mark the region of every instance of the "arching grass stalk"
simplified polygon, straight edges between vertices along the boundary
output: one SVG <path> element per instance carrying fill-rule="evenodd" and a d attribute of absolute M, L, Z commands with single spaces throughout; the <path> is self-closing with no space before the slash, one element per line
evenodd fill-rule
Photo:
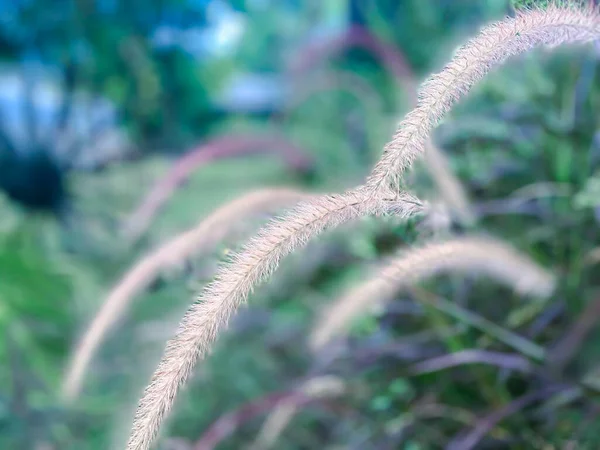
<path fill-rule="evenodd" d="M 258 190 L 242 196 L 222 206 L 205 218 L 195 227 L 178 235 L 139 259 L 115 285 L 107 296 L 98 312 L 89 325 L 72 355 L 63 380 L 61 394 L 64 400 L 73 401 L 79 394 L 93 356 L 110 329 L 120 320 L 136 296 L 146 289 L 162 271 L 171 266 L 176 265 L 203 251 L 215 247 L 235 227 L 236 222 L 251 215 L 263 212 L 287 205 L 291 205 L 301 200 L 308 200 L 316 195 L 290 189 L 273 189 Z"/>
<path fill-rule="evenodd" d="M 208 285 L 185 315 L 174 338 L 168 343 L 163 358 L 143 396 L 137 411 L 127 449 L 148 449 L 165 416 L 171 410 L 178 389 L 188 378 L 197 362 L 208 354 L 219 332 L 227 323 L 232 313 L 245 301 L 256 285 L 270 276 L 278 266 L 281 259 L 323 231 L 367 215 L 393 214 L 399 217 L 409 217 L 421 211 L 423 206 L 419 200 L 409 194 L 394 194 L 390 192 L 385 197 L 373 197 L 361 187 L 341 195 L 322 196 L 311 202 L 304 202 L 280 218 L 274 220 L 268 225 L 226 264 L 222 266 L 214 281 Z"/>
<path fill-rule="evenodd" d="M 215 281 L 206 288 L 186 314 L 174 339 L 168 343 L 164 356 L 143 395 L 137 410 L 127 450 L 147 450 L 154 440 L 165 417 L 171 409 L 180 386 L 188 379 L 197 361 L 208 354 L 216 337 L 231 315 L 248 296 L 255 286 L 273 273 L 282 258 L 323 231 L 362 216 L 395 213 L 407 217 L 421 211 L 424 205 L 408 194 L 397 194 L 401 175 L 423 151 L 433 127 L 461 96 L 465 93 L 493 67 L 503 62 L 510 56 L 525 52 L 539 45 L 553 46 L 564 43 L 589 41 L 600 37 L 600 18 L 594 9 L 553 6 L 543 10 L 530 10 L 485 28 L 480 35 L 458 52 L 452 62 L 439 74 L 432 77 L 421 89 L 417 107 L 404 120 L 368 179 L 367 184 L 341 195 L 326 196 L 301 205 L 266 227 L 226 264 L 220 270 Z"/>
<path fill-rule="evenodd" d="M 305 170 L 310 164 L 310 159 L 307 153 L 298 146 L 281 136 L 273 134 L 248 134 L 244 135 L 223 136 L 217 137 L 193 149 L 181 157 L 165 175 L 161 177 L 126 221 L 123 227 L 123 233 L 129 241 L 135 241 L 147 230 L 155 216 L 174 193 L 196 170 L 218 159 L 264 152 L 280 153 L 289 166 L 296 170 Z"/>
<path fill-rule="evenodd" d="M 502 242 L 486 238 L 456 238 L 443 242 L 437 242 L 411 249 L 393 259 L 368 281 L 343 295 L 329 307 L 315 327 L 310 340 L 312 351 L 319 351 L 333 338 L 348 329 L 354 320 L 374 306 L 390 301 L 398 291 L 440 273 L 456 272 L 480 273 L 505 284 L 522 294 L 549 295 L 554 287 L 554 281 L 552 276 L 529 259 Z"/>
<path fill-rule="evenodd" d="M 506 61 L 509 57 L 527 52 L 539 46 L 553 47 L 568 43 L 583 43 L 600 39 L 600 17 L 597 9 L 588 6 L 574 7 L 570 1 L 561 7 L 562 2 L 554 2 L 544 9 L 532 9 L 518 11 L 516 16 L 487 26 L 473 39 L 457 51 L 454 57 L 442 71 L 430 77 L 420 88 L 417 105 L 398 126 L 392 140 L 385 146 L 383 156 L 374 169 L 367 183 L 374 190 L 398 186 L 403 172 L 412 165 L 415 158 L 423 154 L 427 142 L 433 129 L 437 124 L 464 95 L 489 72 Z"/>

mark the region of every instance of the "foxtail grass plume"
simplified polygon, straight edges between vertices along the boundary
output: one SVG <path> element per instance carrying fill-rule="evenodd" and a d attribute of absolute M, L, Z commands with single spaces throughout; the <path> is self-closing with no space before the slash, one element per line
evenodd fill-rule
<path fill-rule="evenodd" d="M 147 450 L 154 439 L 165 416 L 171 409 L 180 386 L 188 379 L 197 362 L 208 354 L 219 332 L 228 322 L 230 317 L 245 300 L 255 287 L 273 273 L 282 258 L 296 249 L 305 245 L 311 239 L 325 230 L 367 215 L 393 214 L 400 217 L 409 217 L 421 211 L 423 206 L 419 200 L 407 193 L 374 198 L 361 188 L 341 195 L 322 196 L 311 202 L 305 202 L 265 227 L 238 253 L 222 266 L 213 282 L 209 284 L 184 316 L 175 337 L 168 343 L 163 357 L 141 399 L 134 420 L 133 429 L 127 446 L 127 450 Z"/>
<path fill-rule="evenodd" d="M 158 212 L 175 192 L 196 170 L 213 161 L 228 157 L 252 154 L 266 151 L 276 153 L 280 153 L 289 166 L 297 170 L 305 170 L 310 164 L 310 158 L 304 150 L 281 136 L 270 134 L 260 135 L 251 134 L 247 135 L 223 136 L 213 139 L 192 150 L 181 157 L 167 173 L 157 182 L 139 205 L 126 221 L 123 227 L 123 234 L 128 241 L 135 241 L 145 232 Z"/>
<path fill-rule="evenodd" d="M 441 149 L 430 142 L 426 146 L 425 154 L 426 168 L 434 181 L 441 196 L 445 204 L 454 217 L 461 223 L 465 225 L 471 225 L 475 223 L 476 217 L 471 207 L 468 196 L 460 181 L 454 174 L 451 169 L 448 161 Z"/>
<path fill-rule="evenodd" d="M 480 34 L 458 50 L 450 63 L 440 72 L 430 77 L 420 88 L 417 106 L 398 126 L 392 140 L 385 146 L 383 156 L 374 169 L 367 183 L 373 190 L 385 186 L 397 187 L 404 170 L 410 167 L 415 158 L 422 155 L 432 130 L 453 105 L 490 71 L 505 62 L 509 57 L 527 52 L 538 46 L 554 47 L 562 44 L 591 42 L 600 38 L 600 16 L 597 9 L 587 6 L 573 7 L 570 2 L 563 5 L 559 2 L 555 2 L 543 9 L 532 9 L 518 11 L 516 16 L 485 27 Z"/>
<path fill-rule="evenodd" d="M 293 65 L 292 72 L 298 77 L 308 71 L 313 65 L 337 52 L 356 46 L 363 48 L 379 59 L 389 72 L 394 75 L 398 83 L 404 89 L 412 108 L 418 104 L 417 89 L 418 85 L 414 71 L 401 51 L 386 43 L 367 31 L 360 28 L 352 28 L 342 35 L 327 42 L 310 45 L 300 51 L 298 56 Z M 427 163 L 426 167 L 435 183 L 443 199 L 459 221 L 464 224 L 469 225 L 475 221 L 475 217 L 470 207 L 467 195 L 459 180 L 454 176 L 442 151 L 430 141 L 426 150 Z M 368 91 L 362 85 L 359 78 L 355 76 L 351 78 L 345 76 L 337 80 L 354 87 L 350 90 L 369 100 Z M 337 81 L 332 76 L 331 81 Z"/>
<path fill-rule="evenodd" d="M 495 66 L 503 62 L 510 56 L 525 52 L 539 45 L 553 46 L 564 43 L 592 41 L 600 36 L 600 20 L 596 10 L 554 5 L 543 10 L 521 11 L 516 18 L 510 18 L 486 28 L 479 36 L 458 51 L 454 59 L 443 71 L 429 79 L 420 90 L 417 107 L 402 122 L 368 179 L 367 184 L 341 195 L 326 196 L 303 204 L 264 228 L 244 249 L 221 268 L 215 281 L 207 286 L 195 304 L 187 312 L 174 339 L 168 343 L 164 356 L 143 395 L 136 412 L 127 450 L 147 450 L 156 436 L 163 420 L 172 407 L 179 388 L 189 377 L 197 361 L 207 355 L 221 328 L 225 326 L 230 316 L 247 297 L 255 286 L 273 273 L 282 257 L 303 245 L 324 230 L 366 215 L 393 213 L 406 217 L 422 211 L 424 205 L 408 193 L 398 193 L 399 180 L 404 169 L 408 168 L 416 157 L 422 154 L 432 128 L 461 96 Z M 499 278 L 510 275 L 508 268 L 483 266 Z M 548 279 L 544 274 L 534 283 L 524 282 L 519 288 L 543 286 Z M 451 258 L 458 265 L 461 258 Z"/>
<path fill-rule="evenodd" d="M 299 406 L 297 401 L 293 398 L 288 401 L 279 402 L 273 410 L 268 416 L 260 430 L 257 438 L 250 448 L 250 450 L 266 450 L 273 448 L 279 438 L 298 410 Z M 310 398 L 323 398 L 340 396 L 346 391 L 346 387 L 342 379 L 333 376 L 327 375 L 309 379 L 302 384 L 298 389 L 299 392 Z"/>
<path fill-rule="evenodd" d="M 414 95 L 414 78 L 411 68 L 403 54 L 393 46 L 386 43 L 365 29 L 358 27 L 354 27 L 328 41 L 320 41 L 312 43 L 299 51 L 291 62 L 288 72 L 291 77 L 298 78 L 304 76 L 317 63 L 327 59 L 332 55 L 352 47 L 364 49 L 376 56 L 395 77 L 403 82 L 408 95 Z"/>
<path fill-rule="evenodd" d="M 310 347 L 315 352 L 319 351 L 336 336 L 342 334 L 351 325 L 353 320 L 374 306 L 383 304 L 391 300 L 398 291 L 440 273 L 453 273 L 462 272 L 483 274 L 514 289 L 517 293 L 548 296 L 554 288 L 554 277 L 527 257 L 521 254 L 506 244 L 493 239 L 468 237 L 449 240 L 445 242 L 433 243 L 412 249 L 393 259 L 372 278 L 357 288 L 352 289 L 333 303 L 317 323 L 310 338 Z"/>
<path fill-rule="evenodd" d="M 79 395 L 84 379 L 93 356 L 110 329 L 122 317 L 135 297 L 146 289 L 162 271 L 171 266 L 177 265 L 199 252 L 215 246 L 231 231 L 235 223 L 250 215 L 264 212 L 312 198 L 315 195 L 290 189 L 279 189 L 274 188 L 255 191 L 240 197 L 222 206 L 205 218 L 195 227 L 177 236 L 141 258 L 121 279 L 110 292 L 85 332 L 79 344 L 75 349 L 63 380 L 62 395 L 65 400 L 71 401 Z"/>

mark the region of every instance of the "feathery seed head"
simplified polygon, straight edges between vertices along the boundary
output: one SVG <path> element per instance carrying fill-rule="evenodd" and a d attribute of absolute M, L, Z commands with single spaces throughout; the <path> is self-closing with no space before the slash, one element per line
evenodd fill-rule
<path fill-rule="evenodd" d="M 147 450 L 155 437 L 164 418 L 171 409 L 180 386 L 187 380 L 198 360 L 206 356 L 210 351 L 219 331 L 226 326 L 231 316 L 246 299 L 257 285 L 273 273 L 282 258 L 297 248 L 304 246 L 309 240 L 328 228 L 332 228 L 367 215 L 394 214 L 401 217 L 408 217 L 422 210 L 422 203 L 410 194 L 389 193 L 385 198 L 372 197 L 370 191 L 361 187 L 346 193 L 322 196 L 310 202 L 303 202 L 280 218 L 275 219 L 261 230 L 239 253 L 235 254 L 222 266 L 213 282 L 209 284 L 184 316 L 175 337 L 168 343 L 163 357 L 139 404 L 127 450 Z"/>
<path fill-rule="evenodd" d="M 94 353 L 110 329 L 127 310 L 129 305 L 137 295 L 149 286 L 162 271 L 171 266 L 176 265 L 202 250 L 215 245 L 222 240 L 233 227 L 237 219 L 285 205 L 315 197 L 315 195 L 291 189 L 282 189 L 273 188 L 254 191 L 226 203 L 200 222 L 197 226 L 177 236 L 141 258 L 123 277 L 108 294 L 101 308 L 87 328 L 79 344 L 75 349 L 63 380 L 62 395 L 65 400 L 71 401 L 78 396 Z"/>
<path fill-rule="evenodd" d="M 484 238 L 455 238 L 444 242 L 432 243 L 412 249 L 393 259 L 374 276 L 359 287 L 351 290 L 330 306 L 315 327 L 310 339 L 310 345 L 314 352 L 322 349 L 333 337 L 348 328 L 354 318 L 374 305 L 384 303 L 392 299 L 395 293 L 403 287 L 409 286 L 442 272 L 466 272 L 481 273 L 509 286 L 521 294 L 549 296 L 554 288 L 554 277 L 525 256 L 500 241 Z"/>
<path fill-rule="evenodd" d="M 523 53 L 537 46 L 554 46 L 565 43 L 586 42 L 600 38 L 600 17 L 597 11 L 586 8 L 563 7 L 555 3 L 544 10 L 536 9 L 520 12 L 516 16 L 486 27 L 477 37 L 458 50 L 454 58 L 445 68 L 422 85 L 416 107 L 401 123 L 367 181 L 366 185 L 341 195 L 324 196 L 312 202 L 305 202 L 267 226 L 239 253 L 221 268 L 215 281 L 206 287 L 196 303 L 187 312 L 174 339 L 168 343 L 164 356 L 140 402 L 127 450 L 147 450 L 155 437 L 164 418 L 173 405 L 178 389 L 190 375 L 197 361 L 208 353 L 220 329 L 226 325 L 230 316 L 248 296 L 256 285 L 272 274 L 282 258 L 323 231 L 366 215 L 396 214 L 404 218 L 424 210 L 425 205 L 409 195 L 398 193 L 401 175 L 423 151 L 433 128 L 452 106 L 492 69 L 507 60 L 511 56 Z M 388 280 L 401 280 L 404 285 L 445 270 L 478 270 L 512 286 L 517 290 L 545 295 L 552 290 L 553 283 L 550 275 L 502 244 L 478 239 L 446 243 L 415 250 L 382 271 L 381 275 L 358 290 L 361 294 L 352 300 L 344 316 L 336 311 L 342 327 L 356 311 L 362 311 L 363 298 L 385 298 L 398 286 Z"/>
<path fill-rule="evenodd" d="M 430 77 L 420 88 L 417 105 L 399 125 L 391 141 L 385 146 L 383 155 L 367 180 L 367 185 L 375 189 L 380 189 L 385 185 L 397 188 L 402 174 L 416 158 L 422 155 L 432 130 L 453 105 L 490 71 L 505 62 L 509 57 L 524 53 L 538 46 L 554 47 L 565 43 L 583 43 L 600 39 L 600 16 L 597 9 L 583 7 L 563 6 L 555 3 L 544 9 L 521 10 L 514 18 L 509 18 L 485 27 L 479 35 L 457 50 L 454 57 L 442 71 Z"/>

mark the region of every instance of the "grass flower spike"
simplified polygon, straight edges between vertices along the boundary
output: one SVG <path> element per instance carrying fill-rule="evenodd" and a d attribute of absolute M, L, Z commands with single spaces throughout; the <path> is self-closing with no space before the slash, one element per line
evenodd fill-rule
<path fill-rule="evenodd" d="M 561 44 L 589 42 L 600 38 L 600 18 L 597 9 L 588 7 L 561 6 L 557 2 L 544 9 L 535 9 L 519 11 L 516 16 L 485 27 L 478 36 L 459 49 L 450 63 L 440 72 L 430 77 L 420 88 L 417 106 L 399 125 L 393 138 L 385 147 L 383 156 L 376 166 L 368 182 L 369 187 L 376 189 L 385 186 L 398 186 L 401 175 L 412 163 L 418 157 L 422 155 L 432 130 L 453 105 L 490 71 L 505 62 L 509 57 L 527 52 L 539 46 L 555 47 Z"/>
<path fill-rule="evenodd" d="M 310 339 L 310 344 L 313 351 L 319 351 L 334 337 L 347 329 L 355 319 L 374 305 L 388 302 L 401 289 L 443 272 L 471 272 L 484 274 L 511 287 L 518 293 L 546 296 L 553 292 L 554 280 L 551 274 L 540 268 L 531 260 L 503 243 L 491 239 L 475 238 L 457 238 L 445 242 L 435 243 L 412 249 L 392 260 L 376 274 L 373 278 L 357 288 L 353 289 L 332 304 L 317 324 Z"/>
<path fill-rule="evenodd" d="M 210 352 L 213 343 L 233 312 L 245 301 L 255 286 L 271 275 L 282 258 L 325 230 L 366 215 L 395 214 L 403 218 L 422 212 L 424 205 L 408 193 L 400 193 L 399 187 L 402 174 L 424 151 L 433 128 L 452 106 L 492 69 L 510 57 L 542 45 L 553 46 L 566 43 L 587 42 L 600 37 L 600 17 L 596 10 L 555 4 L 544 9 L 532 9 L 487 27 L 474 39 L 458 51 L 452 61 L 438 74 L 430 78 L 421 88 L 416 108 L 401 122 L 391 142 L 385 146 L 384 154 L 368 178 L 366 184 L 340 195 L 324 196 L 303 204 L 268 225 L 220 270 L 214 282 L 208 285 L 186 314 L 175 337 L 168 343 L 163 358 L 141 400 L 136 414 L 127 450 L 147 450 L 157 435 L 162 422 L 172 407 L 179 388 L 189 377 L 196 363 Z M 420 270 L 402 265 L 392 269 L 392 275 L 406 275 L 410 281 L 412 274 L 419 274 L 421 278 L 449 269 L 469 269 L 478 263 L 478 269 L 522 291 L 547 293 L 552 286 L 551 277 L 501 244 L 481 240 L 448 242 L 445 247 L 427 247 L 411 255 Z M 514 267 L 504 265 L 509 260 Z"/>
<path fill-rule="evenodd" d="M 183 318 L 176 336 L 168 343 L 163 357 L 139 405 L 134 422 L 134 427 L 127 448 L 131 450 L 147 449 L 156 435 L 165 415 L 170 411 L 179 388 L 189 377 L 197 361 L 208 354 L 219 332 L 227 323 L 233 312 L 245 301 L 256 285 L 272 274 L 283 257 L 305 244 L 312 238 L 326 229 L 334 227 L 366 215 L 394 214 L 401 217 L 408 217 L 420 211 L 423 205 L 415 198 L 408 194 L 383 198 L 373 198 L 363 188 L 340 195 L 323 196 L 311 202 L 305 202 L 282 217 L 270 223 L 220 270 L 215 281 L 208 285 Z"/>
<path fill-rule="evenodd" d="M 148 287 L 165 268 L 181 263 L 191 256 L 218 244 L 231 229 L 236 220 L 257 213 L 309 199 L 314 195 L 289 189 L 263 189 L 242 196 L 222 206 L 203 220 L 195 227 L 177 236 L 140 259 L 113 288 L 92 321 L 74 352 L 63 380 L 62 395 L 65 400 L 71 401 L 78 396 L 93 355 L 110 329 L 123 315 L 135 297 Z"/>

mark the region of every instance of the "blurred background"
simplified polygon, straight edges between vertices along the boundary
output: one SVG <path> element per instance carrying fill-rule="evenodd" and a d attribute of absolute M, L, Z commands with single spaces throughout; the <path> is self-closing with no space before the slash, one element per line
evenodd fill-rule
<path fill-rule="evenodd" d="M 269 219 L 266 214 L 241 219 L 222 242 L 162 271 L 133 301 L 94 355 L 77 399 L 67 404 L 58 395 L 70 355 L 109 292 L 139 258 L 194 225 L 224 203 L 260 187 L 288 187 L 313 192 L 339 192 L 362 182 L 415 97 L 415 85 L 449 61 L 456 47 L 491 20 L 515 14 L 510 0 L 0 0 L 0 449 L 122 449 L 136 403 L 187 306 L 214 274 L 217 264 Z M 391 252 L 431 238 L 432 231 L 417 220 L 364 219 L 342 232 L 328 233 L 285 261 L 271 282 L 254 293 L 180 397 L 159 447 L 164 450 L 268 448 L 268 414 L 316 378 L 326 386 L 305 401 L 271 444 L 276 449 L 459 449 L 462 435 L 477 427 L 489 428 L 475 448 L 600 449 L 598 368 L 600 341 L 593 325 L 600 314 L 600 133 L 600 79 L 597 47 L 590 46 L 535 52 L 513 60 L 490 76 L 456 107 L 436 131 L 435 139 L 468 191 L 479 220 L 475 228 L 505 239 L 559 275 L 559 290 L 549 300 L 530 302 L 489 281 L 468 277 L 442 277 L 399 295 L 396 301 L 354 322 L 351 334 L 318 358 L 304 344 L 318 314 L 338 295 L 366 278 L 372 266 Z M 547 360 L 530 361 L 543 370 L 520 374 L 508 362 L 525 357 L 506 335 L 521 337 L 551 355 L 558 348 L 561 364 L 545 371 Z M 480 358 L 495 356 L 491 363 L 413 370 L 414 364 L 467 352 Z M 419 196 L 433 201 L 440 196 L 420 163 L 406 181 Z"/>

